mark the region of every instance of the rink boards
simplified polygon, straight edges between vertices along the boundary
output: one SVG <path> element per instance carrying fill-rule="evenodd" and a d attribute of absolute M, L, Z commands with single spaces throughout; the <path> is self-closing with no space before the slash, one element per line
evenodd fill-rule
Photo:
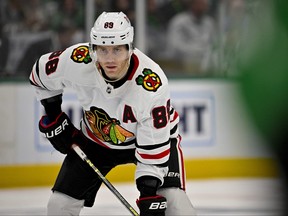
<path fill-rule="evenodd" d="M 237 91 L 237 83 L 233 81 L 198 79 L 194 80 L 170 80 L 172 103 L 179 113 L 181 120 L 179 127 L 182 137 L 182 144 L 186 167 L 186 175 L 188 179 L 227 177 L 269 177 L 278 175 L 277 163 L 262 137 L 252 123 Z M 55 151 L 47 141 L 38 131 L 38 121 L 43 112 L 43 108 L 35 98 L 33 89 L 26 83 L 1 83 L 0 88 L 1 109 L 0 116 L 0 170 L 1 174 L 0 187 L 52 185 L 64 156 Z M 73 122 L 77 125 L 81 117 L 81 109 L 72 90 L 68 89 L 64 95 L 63 110 L 68 113 Z M 125 165 L 117 168 L 109 174 L 110 181 L 133 181 L 134 165 Z"/>

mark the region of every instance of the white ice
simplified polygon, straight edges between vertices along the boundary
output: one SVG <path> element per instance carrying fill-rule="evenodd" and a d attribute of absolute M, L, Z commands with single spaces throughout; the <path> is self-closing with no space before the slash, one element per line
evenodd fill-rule
<path fill-rule="evenodd" d="M 282 216 L 282 186 L 281 181 L 274 179 L 248 179 L 223 179 L 193 180 L 187 182 L 187 193 L 198 213 L 198 216 L 278 216 Z M 4 189 L 0 190 L 0 215 L 30 215 L 28 216 L 36 215 L 38 216 L 46 214 L 46 205 L 51 193 L 49 186 L 39 188 Z M 131 215 L 127 209 L 123 205 L 107 187 L 103 185 L 97 195 L 95 205 L 91 208 L 85 208 L 81 211 L 81 215 Z M 135 201 L 138 195 L 135 185 L 131 183 L 112 183 L 115 187 L 130 204 L 138 211 Z"/>

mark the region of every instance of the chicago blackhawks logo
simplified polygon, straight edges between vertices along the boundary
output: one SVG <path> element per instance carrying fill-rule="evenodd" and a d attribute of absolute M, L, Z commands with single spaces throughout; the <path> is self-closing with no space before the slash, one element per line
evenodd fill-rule
<path fill-rule="evenodd" d="M 108 142 L 112 142 L 114 144 L 119 144 L 124 141 L 128 138 L 134 136 L 134 134 L 121 127 L 120 124 L 119 120 L 110 117 L 103 109 L 99 108 L 95 108 L 94 106 L 90 108 L 90 111 L 85 111 L 85 116 L 93 132 L 100 140 Z"/>
<path fill-rule="evenodd" d="M 92 60 L 89 54 L 89 50 L 88 46 L 80 46 L 76 48 L 72 51 L 71 58 L 74 62 L 78 63 L 80 63 L 84 62 L 86 64 L 92 61 Z"/>
<path fill-rule="evenodd" d="M 142 73 L 144 74 L 144 76 L 140 75 L 136 78 L 136 81 L 137 85 L 142 85 L 143 88 L 149 91 L 153 91 L 156 92 L 158 88 L 162 85 L 162 83 L 158 75 L 150 69 L 145 68 Z"/>

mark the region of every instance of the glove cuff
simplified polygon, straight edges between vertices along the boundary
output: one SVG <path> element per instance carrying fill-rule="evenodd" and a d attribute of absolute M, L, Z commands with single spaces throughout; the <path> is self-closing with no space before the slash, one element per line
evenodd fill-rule
<path fill-rule="evenodd" d="M 72 143 L 73 145 L 74 135 L 76 138 L 77 134 L 77 130 L 78 131 L 75 127 L 71 122 L 68 116 L 63 112 L 61 112 L 53 122 L 50 122 L 48 116 L 46 115 L 41 118 L 39 122 L 39 130 L 41 131 L 54 147 L 56 149 L 62 153 L 65 154 L 69 152 L 71 148 Z"/>
<path fill-rule="evenodd" d="M 65 118 L 66 119 L 68 119 L 68 116 L 65 114 L 67 113 L 61 112 L 56 118 L 55 120 L 51 122 L 48 116 L 49 115 L 46 115 L 42 116 L 39 122 L 40 129 L 41 127 L 44 128 L 45 128 L 45 129 L 50 127 L 61 121 L 62 118 L 64 123 Z"/>
<path fill-rule="evenodd" d="M 161 182 L 160 181 L 159 179 L 153 176 L 142 176 L 137 179 L 136 180 L 137 189 L 139 190 L 140 194 L 140 198 L 145 197 L 149 197 L 156 196 L 156 192 L 159 187 Z"/>

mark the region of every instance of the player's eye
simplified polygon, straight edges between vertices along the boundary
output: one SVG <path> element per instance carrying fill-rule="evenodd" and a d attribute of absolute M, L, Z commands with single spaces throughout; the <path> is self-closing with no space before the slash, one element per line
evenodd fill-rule
<path fill-rule="evenodd" d="M 122 51 L 122 49 L 118 47 L 113 50 L 115 51 L 113 52 L 118 53 Z"/>
<path fill-rule="evenodd" d="M 103 55 L 107 55 L 108 52 L 107 49 L 100 47 L 101 48 L 97 48 L 97 50 L 98 54 Z"/>
<path fill-rule="evenodd" d="M 113 50 L 113 53 L 118 56 L 123 55 L 124 54 L 126 50 L 125 47 L 121 46 L 117 47 L 116 46 Z"/>

